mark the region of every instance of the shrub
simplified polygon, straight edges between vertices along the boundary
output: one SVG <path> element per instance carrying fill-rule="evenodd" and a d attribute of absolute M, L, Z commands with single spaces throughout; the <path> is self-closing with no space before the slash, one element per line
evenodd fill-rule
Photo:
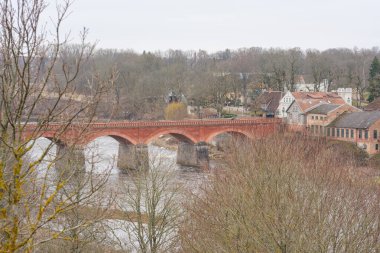
<path fill-rule="evenodd" d="M 369 160 L 369 166 L 373 168 L 380 169 L 380 154 L 376 154 L 372 156 L 371 156 Z"/>
<path fill-rule="evenodd" d="M 187 114 L 187 108 L 186 104 L 180 102 L 176 103 L 170 103 L 165 109 L 165 119 L 170 120 L 180 120 L 186 118 Z"/>
<path fill-rule="evenodd" d="M 280 135 L 268 139 L 244 143 L 240 142 L 232 143 L 227 151 L 227 164 L 224 172 L 216 174 L 205 186 L 202 193 L 192 197 L 192 203 L 186 208 L 187 212 L 181 232 L 183 252 L 331 252 L 379 252 L 380 230 L 379 204 L 380 200 L 379 187 L 355 175 L 355 158 L 347 155 L 344 166 L 336 157 L 335 151 L 340 151 L 340 147 L 328 148 L 329 144 L 323 139 L 313 139 L 303 136 L 291 136 L 285 137 Z"/>
<path fill-rule="evenodd" d="M 347 162 L 347 157 L 353 158 L 349 160 L 354 162 L 356 166 L 363 166 L 367 165 L 368 158 L 368 154 L 362 149 L 361 149 L 354 143 L 344 141 L 330 140 L 327 143 L 327 148 L 331 150 L 335 155 L 336 159 L 343 163 Z"/>

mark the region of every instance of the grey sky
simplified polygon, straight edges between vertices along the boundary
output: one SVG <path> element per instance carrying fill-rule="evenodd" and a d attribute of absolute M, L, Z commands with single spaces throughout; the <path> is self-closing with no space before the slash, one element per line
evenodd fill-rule
<path fill-rule="evenodd" d="M 246 0 L 145 0 L 76 0 L 71 7 L 72 12 L 65 23 L 65 30 L 71 30 L 74 37 L 84 25 L 90 29 L 89 41 L 98 41 L 98 48 L 107 48 L 130 49 L 140 52 L 144 50 L 151 51 L 173 49 L 193 50 L 204 49 L 212 52 L 228 48 L 233 49 L 256 46 L 265 47 L 280 47 L 285 48 L 294 47 L 323 49 L 337 47 L 367 47 L 380 46 L 380 0 Z M 51 14 L 53 8 L 49 7 L 48 10 Z"/>

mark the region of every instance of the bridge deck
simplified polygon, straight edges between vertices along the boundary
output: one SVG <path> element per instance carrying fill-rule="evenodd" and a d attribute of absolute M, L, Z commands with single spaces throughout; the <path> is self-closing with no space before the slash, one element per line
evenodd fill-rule
<path fill-rule="evenodd" d="M 100 123 L 98 122 L 87 124 L 92 128 L 119 128 L 129 128 L 148 127 L 152 127 L 189 126 L 210 126 L 225 125 L 223 126 L 258 124 L 277 124 L 282 122 L 281 119 L 273 118 L 244 118 L 240 119 L 209 119 L 201 120 L 203 119 L 186 120 L 170 121 L 166 120 L 158 121 L 117 121 Z M 58 123 L 50 123 L 48 128 L 58 128 L 63 125 L 57 122 Z M 82 125 L 84 124 L 78 123 L 73 123 L 72 125 L 73 127 Z"/>

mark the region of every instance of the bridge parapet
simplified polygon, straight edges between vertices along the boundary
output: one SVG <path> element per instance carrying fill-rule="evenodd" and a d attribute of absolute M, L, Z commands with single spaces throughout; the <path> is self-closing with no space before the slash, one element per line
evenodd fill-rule
<path fill-rule="evenodd" d="M 233 120 L 229 119 L 195 120 L 166 121 L 123 121 L 115 122 L 99 123 L 81 124 L 73 123 L 70 127 L 76 128 L 82 126 L 87 126 L 93 128 L 121 128 L 154 127 L 159 127 L 182 126 L 200 126 L 223 125 L 235 125 L 258 124 L 277 124 L 281 123 L 281 119 L 255 118 L 250 118 L 246 119 L 237 119 Z M 58 129 L 62 126 L 58 123 L 51 123 L 48 127 L 49 130 L 53 130 Z"/>

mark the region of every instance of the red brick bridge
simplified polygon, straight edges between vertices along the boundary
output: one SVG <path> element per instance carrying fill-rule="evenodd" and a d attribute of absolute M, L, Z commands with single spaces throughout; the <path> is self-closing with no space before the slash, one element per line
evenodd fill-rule
<path fill-rule="evenodd" d="M 66 146 L 75 142 L 80 148 L 99 137 L 108 136 L 112 137 L 119 142 L 119 157 L 118 164 L 119 168 L 125 168 L 136 167 L 137 160 L 141 160 L 143 156 L 147 156 L 147 144 L 162 135 L 167 134 L 171 135 L 180 141 L 177 157 L 177 163 L 185 165 L 198 166 L 205 162 L 208 162 L 208 151 L 206 143 L 210 143 L 215 136 L 224 133 L 229 133 L 235 135 L 241 135 L 250 138 L 259 138 L 264 137 L 275 132 L 281 123 L 281 119 L 255 118 L 244 118 L 240 119 L 223 119 L 201 120 L 161 121 L 136 121 L 134 122 L 126 121 L 103 123 L 91 123 L 85 126 L 77 124 L 72 124 L 66 129 L 62 130 L 62 126 L 59 123 L 51 124 L 42 131 L 39 132 L 38 137 L 45 137 L 57 143 L 60 151 L 64 150 Z M 33 124 L 28 129 L 33 131 Z"/>

